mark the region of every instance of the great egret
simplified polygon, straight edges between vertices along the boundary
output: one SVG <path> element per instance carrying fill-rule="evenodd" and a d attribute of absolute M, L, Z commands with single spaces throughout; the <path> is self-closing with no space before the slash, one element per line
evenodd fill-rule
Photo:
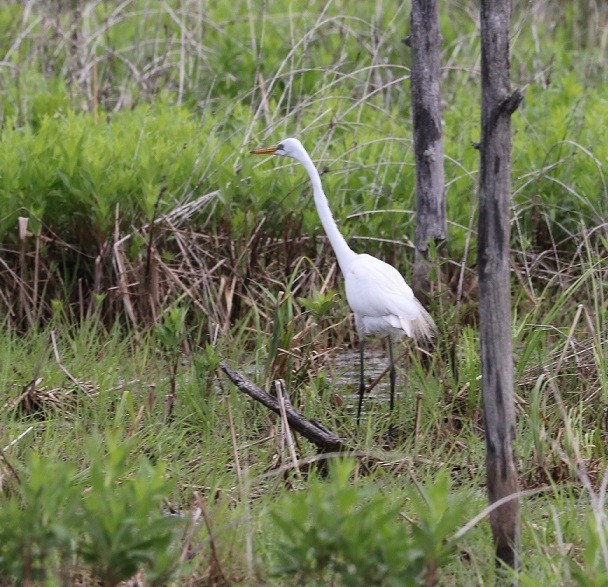
<path fill-rule="evenodd" d="M 322 187 L 320 176 L 307 152 L 299 140 L 295 138 L 287 138 L 277 145 L 253 150 L 251 154 L 271 154 L 293 158 L 304 166 L 312 182 L 314 201 L 322 224 L 335 254 L 344 277 L 347 301 L 354 314 L 359 339 L 360 359 L 360 373 L 357 424 L 359 424 L 365 387 L 364 374 L 364 341 L 367 334 L 387 335 L 390 364 L 390 410 L 393 410 L 396 377 L 392 345 L 392 340 L 398 340 L 407 335 L 415 340 L 431 338 L 436 327 L 432 318 L 416 298 L 402 276 L 394 267 L 368 254 L 358 254 L 351 249 L 337 227 Z"/>

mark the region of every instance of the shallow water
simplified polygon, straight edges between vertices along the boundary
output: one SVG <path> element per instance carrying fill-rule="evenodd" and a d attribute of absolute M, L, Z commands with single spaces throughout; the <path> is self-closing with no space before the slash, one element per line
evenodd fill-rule
<path fill-rule="evenodd" d="M 356 414 L 358 401 L 359 375 L 359 351 L 352 349 L 338 349 L 333 355 L 333 359 L 331 363 L 331 370 L 333 374 L 333 382 L 338 393 L 344 397 L 348 411 Z M 389 365 L 388 352 L 383 348 L 370 347 L 365 349 L 365 382 L 367 387 L 374 382 Z M 390 397 L 390 382 L 388 374 L 369 392 L 365 394 L 362 409 L 362 416 L 366 413 L 369 407 L 376 404 L 388 405 Z M 397 364 L 397 379 L 395 393 L 395 403 L 397 408 L 404 389 L 403 373 Z M 395 356 L 399 356 L 398 348 L 394 348 Z"/>

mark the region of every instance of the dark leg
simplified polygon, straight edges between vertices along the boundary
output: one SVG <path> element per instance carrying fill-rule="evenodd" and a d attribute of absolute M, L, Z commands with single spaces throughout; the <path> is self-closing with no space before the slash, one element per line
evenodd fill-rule
<path fill-rule="evenodd" d="M 357 426 L 359 426 L 360 419 L 362 406 L 363 398 L 365 391 L 364 368 L 364 338 L 365 337 L 361 336 L 359 341 L 360 361 L 360 370 L 359 393 L 357 415 Z"/>
<path fill-rule="evenodd" d="M 392 341 L 389 335 L 388 340 L 388 348 L 390 364 L 390 373 L 389 371 L 390 379 L 390 401 L 389 405 L 390 413 L 392 414 L 394 407 L 395 392 L 396 374 L 393 355 Z"/>
<path fill-rule="evenodd" d="M 390 369 L 389 373 L 390 379 L 390 401 L 389 405 L 390 415 L 390 423 L 388 431 L 389 438 L 392 440 L 395 434 L 395 428 L 392 417 L 394 408 L 395 398 L 396 368 L 395 370 L 393 351 L 392 344 L 392 340 L 389 335 L 388 340 L 388 349 L 390 364 Z"/>

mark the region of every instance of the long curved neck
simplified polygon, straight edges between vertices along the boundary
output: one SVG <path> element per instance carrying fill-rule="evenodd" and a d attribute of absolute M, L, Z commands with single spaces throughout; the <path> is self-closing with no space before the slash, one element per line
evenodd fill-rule
<path fill-rule="evenodd" d="M 314 200 L 316 208 L 322 224 L 332 247 L 336 255 L 340 267 L 343 273 L 348 263 L 357 255 L 348 245 L 342 234 L 340 232 L 331 212 L 327 198 L 324 193 L 319 173 L 306 152 L 300 161 L 307 171 L 312 183 Z"/>

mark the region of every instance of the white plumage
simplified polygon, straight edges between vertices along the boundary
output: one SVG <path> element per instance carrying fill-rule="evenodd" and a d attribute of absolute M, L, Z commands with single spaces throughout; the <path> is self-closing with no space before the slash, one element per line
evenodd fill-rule
<path fill-rule="evenodd" d="M 254 150 L 252 154 L 273 154 L 290 157 L 301 163 L 307 171 L 312 183 L 314 200 L 321 221 L 332 246 L 345 279 L 345 288 L 348 303 L 354 314 L 356 326 L 360 341 L 361 364 L 357 421 L 359 421 L 363 396 L 365 390 L 364 375 L 364 336 L 370 334 L 387 336 L 391 363 L 391 410 L 394 402 L 395 373 L 392 352 L 392 340 L 398 340 L 405 336 L 420 340 L 431 338 L 436 328 L 432 318 L 417 299 L 399 272 L 392 266 L 368 254 L 357 254 L 348 245 L 339 230 L 331 213 L 328 202 L 323 190 L 320 177 L 311 159 L 299 140 L 295 138 L 287 138 L 277 145 Z"/>
<path fill-rule="evenodd" d="M 359 335 L 373 334 L 388 335 L 394 340 L 399 340 L 405 335 L 418 340 L 430 338 L 435 327 L 432 318 L 415 297 L 411 289 L 397 270 L 389 264 L 367 254 L 358 254 L 344 269 L 346 297 L 354 315 Z"/>

